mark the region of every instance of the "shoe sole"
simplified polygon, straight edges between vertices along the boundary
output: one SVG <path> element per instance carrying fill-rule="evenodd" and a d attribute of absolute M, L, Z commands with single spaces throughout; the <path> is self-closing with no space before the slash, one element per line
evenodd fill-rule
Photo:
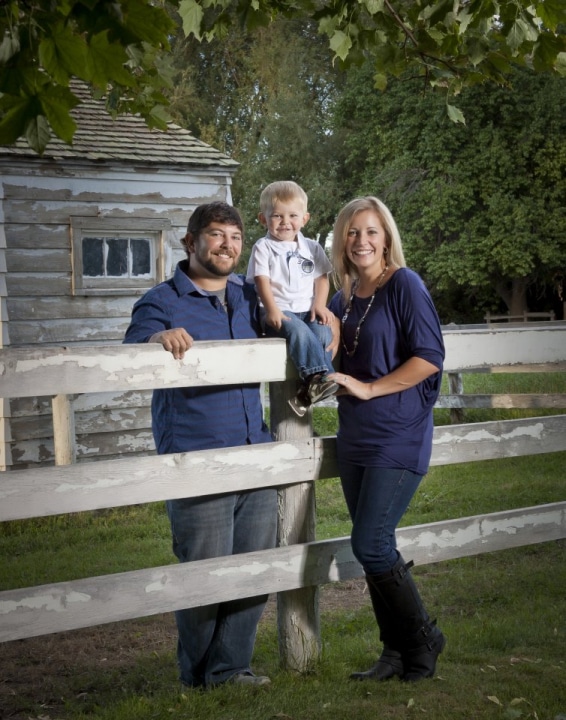
<path fill-rule="evenodd" d="M 300 403 L 296 397 L 287 400 L 289 405 L 295 414 L 299 417 L 303 417 L 306 413 L 308 408 Z"/>

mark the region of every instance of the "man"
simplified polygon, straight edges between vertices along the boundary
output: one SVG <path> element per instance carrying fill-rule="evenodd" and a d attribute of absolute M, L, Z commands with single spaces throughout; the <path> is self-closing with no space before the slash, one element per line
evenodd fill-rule
<path fill-rule="evenodd" d="M 188 258 L 178 264 L 173 277 L 148 291 L 134 306 L 124 343 L 158 342 L 176 358 L 182 358 L 194 341 L 257 338 L 256 309 L 257 300 L 254 287 L 233 273 L 240 257 L 243 243 L 243 223 L 237 210 L 222 201 L 198 206 L 190 218 L 187 233 L 183 240 Z M 154 391 L 152 403 L 152 427 L 158 454 L 271 442 L 272 438 L 264 422 L 258 385 L 231 385 L 222 387 L 174 388 Z M 181 683 L 191 687 L 211 687 L 228 681 L 246 685 L 267 685 L 270 678 L 253 675 L 250 666 L 257 626 L 268 596 L 262 596 L 177 611 L 178 644 L 177 654 Z M 269 488 L 249 492 L 170 500 L 167 504 L 175 555 L 183 562 L 273 548 L 276 537 L 277 491 Z"/>

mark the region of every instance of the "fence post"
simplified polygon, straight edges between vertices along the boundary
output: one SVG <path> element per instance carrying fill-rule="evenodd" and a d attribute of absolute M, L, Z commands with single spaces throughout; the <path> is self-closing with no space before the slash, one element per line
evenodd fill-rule
<path fill-rule="evenodd" d="M 62 394 L 52 397 L 55 465 L 69 465 L 75 463 L 76 455 L 76 448 L 74 410 L 72 406 L 70 396 Z"/>
<path fill-rule="evenodd" d="M 321 654 L 320 623 L 317 585 L 277 594 L 279 648 L 281 665 L 286 669 L 301 672 L 308 672 Z M 313 483 L 302 483 L 279 490 L 278 545 L 282 546 L 315 541 L 315 491 Z M 295 392 L 297 383 L 295 378 L 284 382 L 269 383 L 270 401 L 270 419 L 271 429 L 278 441 L 300 440 L 312 436 L 312 409 L 302 418 L 297 417 L 286 402 Z"/>
<path fill-rule="evenodd" d="M 463 395 L 463 382 L 461 373 L 448 373 L 448 378 L 449 394 L 452 395 L 454 394 L 459 395 Z M 460 424 L 464 422 L 464 412 L 463 408 L 452 408 L 450 411 L 450 420 L 452 424 Z"/>

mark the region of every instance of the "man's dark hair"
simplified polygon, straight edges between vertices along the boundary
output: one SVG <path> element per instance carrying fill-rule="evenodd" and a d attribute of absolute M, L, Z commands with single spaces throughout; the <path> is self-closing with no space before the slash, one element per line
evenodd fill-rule
<path fill-rule="evenodd" d="M 187 231 L 196 237 L 205 228 L 212 222 L 234 225 L 238 227 L 243 235 L 244 231 L 243 221 L 237 209 L 227 203 L 220 201 L 216 201 L 210 203 L 199 205 L 194 211 L 189 219 Z"/>

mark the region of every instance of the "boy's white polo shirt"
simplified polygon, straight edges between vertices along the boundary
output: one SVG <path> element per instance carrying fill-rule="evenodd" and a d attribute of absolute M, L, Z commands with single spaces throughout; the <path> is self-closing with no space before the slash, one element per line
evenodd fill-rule
<path fill-rule="evenodd" d="M 253 246 L 247 272 L 247 280 L 253 283 L 256 276 L 268 276 L 276 304 L 280 309 L 298 313 L 310 311 L 314 295 L 314 281 L 322 275 L 326 275 L 332 270 L 332 266 L 321 244 L 298 233 L 296 242 L 288 242 L 275 240 L 268 235 L 258 240 Z"/>

